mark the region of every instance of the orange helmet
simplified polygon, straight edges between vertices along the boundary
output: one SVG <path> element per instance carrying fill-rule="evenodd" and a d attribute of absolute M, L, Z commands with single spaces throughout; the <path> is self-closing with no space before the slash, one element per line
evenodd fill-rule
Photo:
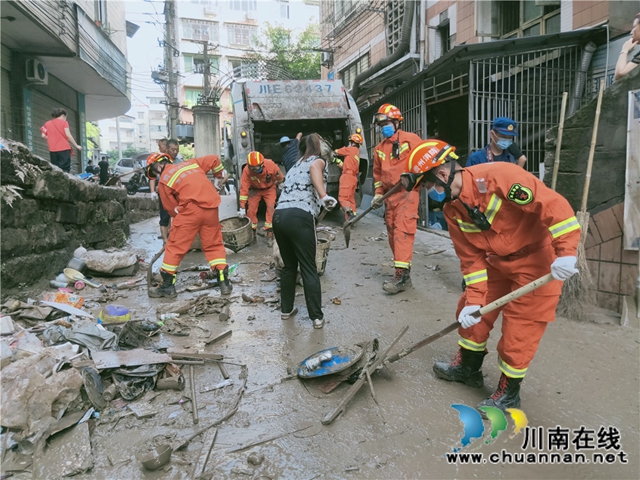
<path fill-rule="evenodd" d="M 153 153 L 147 157 L 145 173 L 150 178 L 154 180 L 155 176 L 151 176 L 150 171 L 150 167 L 154 164 L 158 162 L 166 161 L 167 162 L 172 163 L 171 157 L 165 153 Z"/>
<path fill-rule="evenodd" d="M 435 139 L 428 139 L 417 145 L 411 152 L 408 159 L 406 170 L 409 173 L 403 173 L 402 178 L 403 184 L 407 190 L 412 190 L 419 186 L 421 182 L 425 179 L 425 175 L 431 170 L 450 161 L 459 159 L 455 152 L 456 148 L 443 141 Z"/>
<path fill-rule="evenodd" d="M 261 166 L 264 162 L 264 157 L 261 153 L 256 151 L 251 151 L 253 152 L 250 152 L 247 158 L 247 162 L 248 166 L 253 167 L 257 167 Z"/>
<path fill-rule="evenodd" d="M 349 140 L 356 144 L 361 145 L 363 144 L 363 139 L 361 135 L 356 133 L 357 134 L 352 134 L 349 138 Z"/>
<path fill-rule="evenodd" d="M 383 104 L 378 110 L 378 111 L 374 117 L 374 123 L 378 124 L 384 121 L 391 120 L 396 120 L 400 122 L 404 119 L 403 118 L 401 112 L 396 106 L 389 104 Z"/>

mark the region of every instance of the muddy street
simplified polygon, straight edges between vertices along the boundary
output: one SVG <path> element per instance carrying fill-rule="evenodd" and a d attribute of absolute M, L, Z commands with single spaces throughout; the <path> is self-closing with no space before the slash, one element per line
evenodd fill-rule
<path fill-rule="evenodd" d="M 613 464 L 510 464 L 502 458 L 493 463 L 491 452 L 538 452 L 529 446 L 523 451 L 524 431 L 516 435 L 510 418 L 507 430 L 487 444 L 491 423 L 485 420 L 485 435 L 461 451 L 485 454 L 480 465 L 451 464 L 446 455 L 461 447 L 463 425 L 452 403 L 474 406 L 493 392 L 500 374 L 496 361 L 496 337 L 489 342 L 489 355 L 484 365 L 485 387 L 478 390 L 436 379 L 430 367 L 435 359 L 447 359 L 455 353 L 457 340 L 455 332 L 372 375 L 378 406 L 365 385 L 331 425 L 321 425 L 322 418 L 338 404 L 350 386 L 344 383 L 327 395 L 321 381 L 301 381 L 294 376 L 300 361 L 320 350 L 335 346 L 351 346 L 378 338 L 384 350 L 406 324 L 410 328 L 393 351 L 406 347 L 453 322 L 462 277 L 450 240 L 441 232 L 417 232 L 412 272 L 413 288 L 392 297 L 382 292 L 382 282 L 393 275 L 392 261 L 381 218 L 370 215 L 353 230 L 349 249 L 345 248 L 338 215 L 332 215 L 323 223 L 336 231 L 322 280 L 323 306 L 327 322 L 323 330 L 314 330 L 306 313 L 301 286 L 296 298 L 299 315 L 283 322 L 275 300 L 279 297 L 272 267 L 272 253 L 264 238 L 226 259 L 237 266 L 229 320 L 221 321 L 218 315 L 180 316 L 180 329 L 154 336 L 157 346 L 223 355 L 230 378 L 226 382 L 215 363 L 194 366 L 199 423 L 194 426 L 188 365 L 181 365 L 187 383 L 185 390 L 151 390 L 131 406 L 118 397 L 89 422 L 90 448 L 81 451 L 93 457 L 93 468 L 74 477 L 81 479 L 193 478 L 203 471 L 211 478 L 602 478 L 638 478 L 639 464 L 639 399 L 638 328 L 615 325 L 617 319 L 600 315 L 601 323 L 579 323 L 560 318 L 550 325 L 522 387 L 522 406 L 530 427 L 581 429 L 618 428 L 621 448 L 585 450 L 589 459 L 593 453 L 626 452 L 625 464 L 617 456 Z M 156 471 L 145 470 L 137 457 L 165 444 L 178 445 L 192 434 L 231 414 L 239 398 L 238 411 L 172 454 L 170 463 Z M 130 307 L 133 320 L 156 318 L 156 309 L 171 300 L 148 298 L 145 286 L 125 292 L 112 302 Z M 156 218 L 133 225 L 129 246 L 148 260 L 161 247 Z M 61 459 L 47 454 L 26 471 L 16 473 L 15 478 L 56 478 Z M 50 438 L 48 452 L 65 452 L 74 445 L 71 432 L 63 432 Z M 178 274 L 177 290 L 196 283 L 198 271 Z M 206 263 L 200 250 L 190 252 L 180 269 Z M 204 295 L 219 297 L 218 289 L 180 293 L 178 301 Z M 233 197 L 226 196 L 221 217 L 233 215 Z M 208 346 L 205 341 L 230 329 L 233 334 Z M 264 302 L 247 303 L 241 294 L 264 298 Z M 577 452 L 571 442 L 567 452 Z M 557 451 L 545 445 L 544 452 Z"/>

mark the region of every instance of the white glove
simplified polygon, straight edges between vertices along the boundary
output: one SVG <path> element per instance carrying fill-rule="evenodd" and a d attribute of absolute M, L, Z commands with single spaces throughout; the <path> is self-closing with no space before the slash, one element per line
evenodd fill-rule
<path fill-rule="evenodd" d="M 325 209 L 329 211 L 333 209 L 337 204 L 337 200 L 329 195 L 326 195 L 320 199 Z"/>
<path fill-rule="evenodd" d="M 383 196 L 384 195 L 376 194 L 373 199 L 371 203 L 371 206 L 374 208 L 372 209 L 377 209 L 381 207 L 383 203 Z"/>
<path fill-rule="evenodd" d="M 559 257 L 552 263 L 551 268 L 551 273 L 553 277 L 557 280 L 564 281 L 579 272 L 576 267 L 577 259 L 575 256 L 566 256 L 564 257 Z"/>
<path fill-rule="evenodd" d="M 246 209 L 244 208 L 240 208 L 238 212 L 238 216 L 241 218 L 244 218 L 246 215 Z"/>
<path fill-rule="evenodd" d="M 481 307 L 478 305 L 471 305 L 463 308 L 458 317 L 458 321 L 464 329 L 468 328 L 480 322 L 482 316 L 475 317 L 470 314 L 478 311 Z"/>
<path fill-rule="evenodd" d="M 152 200 L 156 200 L 158 198 L 158 194 L 157 192 L 153 192 L 152 194 L 151 192 L 151 196 Z"/>

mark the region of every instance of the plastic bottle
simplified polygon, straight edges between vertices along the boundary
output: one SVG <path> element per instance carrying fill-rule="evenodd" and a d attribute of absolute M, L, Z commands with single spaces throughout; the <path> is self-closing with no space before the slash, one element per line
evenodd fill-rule
<path fill-rule="evenodd" d="M 229 267 L 229 274 L 230 276 L 233 275 L 239 265 L 239 263 L 237 263 Z"/>

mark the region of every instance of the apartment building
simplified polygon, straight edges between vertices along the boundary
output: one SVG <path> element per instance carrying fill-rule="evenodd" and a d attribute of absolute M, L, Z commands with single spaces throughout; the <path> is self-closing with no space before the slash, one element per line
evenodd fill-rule
<path fill-rule="evenodd" d="M 24 143 L 37 154 L 49 158 L 46 140 L 41 137 L 39 129 L 50 118 L 53 108 L 61 107 L 66 109 L 71 132 L 77 141 L 84 143 L 86 121 L 94 121 L 123 114 L 130 108 L 129 89 L 130 66 L 126 56 L 126 38 L 135 34 L 138 26 L 125 20 L 124 2 L 100 0 L 70 0 L 63 2 L 48 0 L 2 1 L 1 38 L 1 135 Z M 82 172 L 87 160 L 86 147 L 81 155 L 72 158 L 72 172 Z"/>
<path fill-rule="evenodd" d="M 207 44 L 210 72 L 210 82 L 215 95 L 219 97 L 218 105 L 220 109 L 220 125 L 231 121 L 232 111 L 228 87 L 234 79 L 251 77 L 255 72 L 255 66 L 246 58 L 251 46 L 252 38 L 263 33 L 267 23 L 273 26 L 279 25 L 292 30 L 294 34 L 305 30 L 309 24 L 319 22 L 319 0 L 188 0 L 176 3 L 179 20 L 178 34 L 180 54 L 179 66 L 180 70 L 179 90 L 181 109 L 180 120 L 184 123 L 193 123 L 193 117 L 191 108 L 200 101 L 203 90 L 205 65 L 204 44 Z"/>

